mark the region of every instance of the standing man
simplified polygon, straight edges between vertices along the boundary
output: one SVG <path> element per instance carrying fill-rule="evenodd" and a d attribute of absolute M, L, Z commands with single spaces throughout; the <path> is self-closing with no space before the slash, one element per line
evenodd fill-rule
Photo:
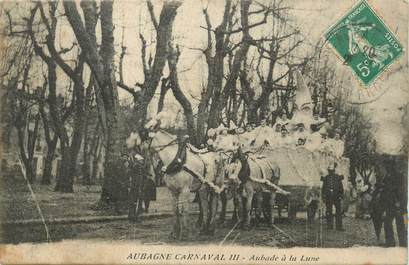
<path fill-rule="evenodd" d="M 145 166 L 143 157 L 139 154 L 137 152 L 134 156 L 133 162 L 130 167 L 130 189 L 128 199 L 129 197 L 128 210 L 128 218 L 130 222 L 138 222 L 138 216 L 143 210 L 142 205 L 143 195 L 144 181 L 146 174 Z"/>
<path fill-rule="evenodd" d="M 322 192 L 322 197 L 324 202 L 326 206 L 326 211 L 327 229 L 333 229 L 333 206 L 335 206 L 335 213 L 336 229 L 339 231 L 344 231 L 342 224 L 342 203 L 343 195 L 344 191 L 342 182 L 343 176 L 335 173 L 335 168 L 336 170 L 337 163 L 334 162 L 329 165 L 328 170 L 328 175 L 324 177 L 321 177 L 321 181 L 323 181 Z"/>
<path fill-rule="evenodd" d="M 319 204 L 319 189 L 311 184 L 309 184 L 309 186 L 305 194 L 304 198 L 307 210 L 307 217 L 308 223 L 314 223 L 315 219 L 316 212 L 318 208 Z"/>

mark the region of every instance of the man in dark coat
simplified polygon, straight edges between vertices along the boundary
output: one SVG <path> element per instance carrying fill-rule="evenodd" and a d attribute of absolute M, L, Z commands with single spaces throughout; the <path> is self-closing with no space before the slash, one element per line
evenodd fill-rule
<path fill-rule="evenodd" d="M 404 223 L 404 218 L 406 210 L 407 186 L 405 183 L 407 180 L 406 169 L 407 171 L 407 158 L 402 158 L 384 155 L 378 158 L 376 169 L 377 180 L 373 194 L 373 199 L 371 203 L 371 214 L 377 238 L 379 239 L 383 223 L 384 227 L 385 243 L 385 247 L 394 247 L 396 244 L 394 234 L 395 234 L 393 222 L 395 220 L 397 234 L 399 241 L 399 246 L 403 247 L 407 246 L 407 230 Z"/>
<path fill-rule="evenodd" d="M 149 211 L 150 201 L 156 201 L 156 186 L 154 180 L 150 178 L 147 178 L 144 180 L 143 191 L 144 209 L 145 213 L 148 213 Z"/>
<path fill-rule="evenodd" d="M 138 221 L 138 216 L 143 210 L 142 206 L 142 202 L 144 197 L 143 192 L 145 178 L 147 173 L 145 169 L 144 160 L 142 156 L 137 153 L 132 161 L 130 168 L 130 187 L 128 199 L 129 199 L 128 208 L 128 218 L 130 222 L 134 222 Z"/>
<path fill-rule="evenodd" d="M 324 202 L 326 206 L 326 217 L 327 225 L 328 229 L 333 229 L 333 206 L 335 206 L 335 213 L 336 229 L 340 231 L 344 231 L 342 224 L 342 203 L 343 195 L 344 191 L 342 182 L 343 176 L 335 173 L 335 169 L 337 165 L 336 163 L 332 163 L 328 168 L 328 173 L 325 177 L 321 177 L 321 181 L 323 181 L 322 192 L 322 197 Z"/>
<path fill-rule="evenodd" d="M 122 153 L 117 163 L 113 167 L 113 171 L 115 171 L 117 175 L 117 182 L 112 183 L 114 192 L 110 193 L 110 198 L 115 202 L 114 207 L 115 213 L 119 215 L 126 208 L 127 200 L 127 195 L 126 191 L 127 191 L 129 186 L 130 170 L 130 166 L 129 157 L 126 153 Z"/>

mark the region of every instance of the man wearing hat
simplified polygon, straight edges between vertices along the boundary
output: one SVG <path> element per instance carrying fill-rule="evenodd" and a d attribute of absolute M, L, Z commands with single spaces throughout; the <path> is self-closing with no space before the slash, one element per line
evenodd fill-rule
<path fill-rule="evenodd" d="M 343 195 L 344 191 L 342 181 L 344 176 L 336 174 L 335 170 L 338 163 L 333 162 L 328 167 L 328 173 L 325 177 L 321 177 L 321 181 L 323 182 L 322 191 L 322 198 L 326 206 L 326 217 L 327 225 L 328 229 L 333 229 L 333 206 L 335 206 L 335 215 L 336 229 L 340 231 L 344 231 L 342 224 L 342 203 Z"/>
<path fill-rule="evenodd" d="M 279 124 L 284 125 L 288 123 L 289 121 L 287 116 L 285 112 L 282 112 L 279 118 L 277 118 L 276 123 L 281 123 Z"/>
<path fill-rule="evenodd" d="M 289 133 L 285 126 L 282 126 L 281 129 L 281 137 L 280 137 L 278 142 L 280 146 L 286 146 L 291 145 L 291 140 L 288 135 L 289 135 Z"/>
<path fill-rule="evenodd" d="M 304 145 L 306 141 L 307 135 L 305 131 L 305 128 L 304 123 L 300 123 L 296 124 L 296 130 L 293 135 L 293 137 L 296 143 L 296 146 L 300 146 Z"/>
<path fill-rule="evenodd" d="M 128 199 L 128 218 L 130 222 L 134 222 L 139 221 L 138 218 L 139 213 L 141 213 L 143 209 L 142 204 L 144 193 L 143 195 L 144 181 L 147 174 L 144 162 L 144 158 L 138 153 L 134 153 L 136 154 L 132 158 L 125 162 L 126 164 L 128 174 L 130 178 L 130 187 Z M 132 161 L 132 164 L 129 163 Z"/>

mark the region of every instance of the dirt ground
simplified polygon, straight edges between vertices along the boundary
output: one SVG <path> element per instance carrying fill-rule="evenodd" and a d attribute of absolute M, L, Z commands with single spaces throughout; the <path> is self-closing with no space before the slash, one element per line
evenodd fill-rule
<path fill-rule="evenodd" d="M 151 204 L 150 213 L 164 213 L 163 217 L 147 218 L 140 223 L 132 224 L 125 220 L 121 221 L 114 221 L 62 224 L 48 224 L 49 233 L 52 241 L 60 241 L 66 239 L 130 240 L 146 244 L 195 244 L 218 243 L 224 240 L 224 244 L 252 245 L 282 247 L 302 246 L 315 247 L 348 247 L 356 245 L 367 246 L 378 245 L 371 221 L 344 217 L 345 232 L 325 230 L 325 225 L 320 226 L 319 220 L 313 225 L 306 224 L 305 213 L 299 213 L 296 224 L 290 224 L 285 218 L 277 219 L 274 227 L 261 226 L 248 231 L 237 228 L 231 231 L 232 225 L 219 225 L 214 236 L 199 236 L 195 223 L 197 216 L 191 215 L 189 219 L 189 235 L 186 241 L 178 241 L 168 238 L 173 225 L 172 206 L 170 196 L 166 188 L 162 187 L 158 189 L 156 201 Z M 47 239 L 43 225 L 15 225 L 6 223 L 12 221 L 35 219 L 40 218 L 33 199 L 24 183 L 8 183 L 1 185 L 0 200 L 0 219 L 2 223 L 2 229 L 0 229 L 0 243 L 43 242 Z M 98 211 L 92 210 L 92 206 L 99 200 L 100 186 L 89 186 L 75 185 L 75 192 L 71 194 L 57 193 L 53 192 L 53 186 L 34 185 L 33 189 L 44 216 L 46 220 L 57 218 L 69 218 L 108 215 L 113 214 L 108 211 Z M 191 210 L 197 210 L 197 204 L 191 204 Z M 225 238 L 229 232 L 229 236 Z"/>
<path fill-rule="evenodd" d="M 327 231 L 323 225 L 321 230 L 319 222 L 313 225 L 307 225 L 304 219 L 299 218 L 295 224 L 290 224 L 284 219 L 276 221 L 275 227 L 259 226 L 248 230 L 234 229 L 226 239 L 225 237 L 231 231 L 232 225 L 219 226 L 214 236 L 199 236 L 198 230 L 193 223 L 198 216 L 191 216 L 189 236 L 186 241 L 178 241 L 169 237 L 173 222 L 173 217 L 145 219 L 140 223 L 132 224 L 127 221 L 121 221 L 79 224 L 59 224 L 49 225 L 50 236 L 52 241 L 58 241 L 66 239 L 86 239 L 135 241 L 144 244 L 174 244 L 181 245 L 215 243 L 219 243 L 224 240 L 224 245 L 232 245 L 230 244 L 257 246 L 288 247 L 298 246 L 315 247 L 336 247 L 369 246 L 377 245 L 371 222 L 366 220 L 359 220 L 346 217 L 344 220 L 346 231 Z M 3 227 L 2 243 L 42 242 L 46 240 L 45 231 L 43 225 L 21 226 L 8 225 Z"/>

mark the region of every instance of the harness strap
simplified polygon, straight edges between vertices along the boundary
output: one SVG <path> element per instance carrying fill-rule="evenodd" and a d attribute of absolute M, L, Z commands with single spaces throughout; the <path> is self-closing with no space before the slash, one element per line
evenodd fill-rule
<path fill-rule="evenodd" d="M 260 183 L 265 184 L 275 189 L 277 193 L 282 193 L 280 194 L 287 195 L 291 193 L 287 191 L 286 191 L 278 186 L 267 179 L 263 177 L 263 179 L 255 179 L 250 177 L 250 179 L 253 181 Z M 249 158 L 252 159 L 254 161 L 259 168 L 261 172 L 262 176 L 264 176 L 263 172 L 262 171 L 261 166 L 256 162 L 254 158 Z"/>
<path fill-rule="evenodd" d="M 265 161 L 270 170 L 273 175 L 274 173 L 274 177 L 278 177 L 279 179 L 279 176 L 275 176 L 276 174 L 273 167 L 269 161 L 267 161 L 269 160 Z"/>
<path fill-rule="evenodd" d="M 182 169 L 194 177 L 198 179 L 203 183 L 209 185 L 216 193 L 220 194 L 225 188 L 224 184 L 220 187 L 216 185 L 212 182 L 208 180 L 205 176 L 207 175 L 207 169 L 206 164 L 200 155 L 195 153 L 191 152 L 192 155 L 196 155 L 201 161 L 203 164 L 203 175 L 196 172 L 188 167 L 187 166 L 186 164 L 182 165 Z"/>
<path fill-rule="evenodd" d="M 213 189 L 214 189 L 216 193 L 220 194 L 225 188 L 225 187 L 224 183 L 221 187 L 219 187 L 212 182 L 201 176 L 201 174 L 199 174 L 196 172 L 190 169 L 185 165 L 183 165 L 182 168 L 184 170 L 188 173 L 192 175 L 193 177 L 197 178 L 203 183 L 208 185 Z"/>
<path fill-rule="evenodd" d="M 203 175 L 206 180 L 207 171 L 207 168 L 205 163 L 201 156 L 196 153 L 192 153 L 196 155 L 197 155 L 203 164 Z"/>
<path fill-rule="evenodd" d="M 261 166 L 254 158 L 250 157 L 251 160 L 258 166 L 263 180 L 266 180 L 266 176 L 264 176 L 264 173 Z"/>
<path fill-rule="evenodd" d="M 207 148 L 199 149 L 195 148 L 194 146 L 189 143 L 187 143 L 186 147 L 187 145 L 187 147 L 192 153 L 200 155 L 198 154 L 206 154 L 210 152 Z"/>

